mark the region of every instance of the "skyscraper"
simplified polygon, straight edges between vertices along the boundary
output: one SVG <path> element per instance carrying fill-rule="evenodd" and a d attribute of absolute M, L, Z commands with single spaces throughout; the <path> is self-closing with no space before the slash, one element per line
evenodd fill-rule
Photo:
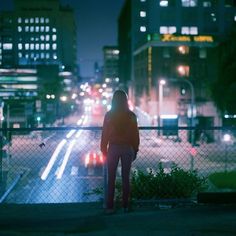
<path fill-rule="evenodd" d="M 56 84 L 60 84 L 62 79 L 66 81 L 64 89 L 68 92 L 73 86 L 73 78 L 77 75 L 76 42 L 76 29 L 73 9 L 69 7 L 60 5 L 59 0 L 14 0 L 14 11 L 0 12 L 0 19 L 0 82 L 5 87 L 5 91 L 10 90 L 14 92 L 6 96 L 0 92 L 0 96 L 5 101 L 13 99 L 20 96 L 17 95 L 17 87 L 26 92 L 21 94 L 20 98 L 23 99 L 28 96 L 33 94 L 36 99 L 45 99 L 37 96 L 44 96 L 48 93 L 54 92 Z M 27 91 L 31 92 L 32 86 L 27 85 L 27 82 L 19 87 L 19 81 L 18 77 L 22 75 L 22 71 L 28 70 L 34 74 L 33 82 L 28 75 L 26 81 L 30 84 L 34 83 L 34 93 L 28 93 Z M 14 81 L 14 87 L 9 85 L 5 86 L 4 83 L 10 84 L 10 81 Z M 8 77 L 7 82 L 3 76 L 7 73 Z M 47 87 L 52 89 L 46 92 Z M 47 85 L 52 82 L 52 86 Z M 36 74 L 36 82 L 35 80 L 35 72 Z"/>
<path fill-rule="evenodd" d="M 206 117 L 210 125 L 217 124 L 217 112 L 212 103 L 207 87 L 217 76 L 218 64 L 217 46 L 223 39 L 231 29 L 236 20 L 236 8 L 235 1 L 229 0 L 161 0 L 157 1 L 153 0 L 127 0 L 121 12 L 119 19 L 119 34 L 118 39 L 120 51 L 120 62 L 121 80 L 130 81 L 136 104 L 153 116 L 161 113 L 165 115 L 178 115 L 181 121 L 185 122 L 188 117 L 188 112 L 191 100 L 191 91 L 189 85 L 183 80 L 188 80 L 193 86 L 195 92 L 197 108 L 196 115 L 200 117 Z M 159 82 L 164 79 L 167 83 L 161 87 L 163 90 L 163 102 L 162 111 L 159 111 L 160 93 Z M 130 65 L 130 71 L 123 69 Z"/>

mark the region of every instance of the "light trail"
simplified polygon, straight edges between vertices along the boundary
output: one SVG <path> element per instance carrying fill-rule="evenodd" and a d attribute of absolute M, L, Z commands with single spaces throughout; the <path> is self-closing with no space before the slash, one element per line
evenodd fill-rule
<path fill-rule="evenodd" d="M 74 140 L 76 139 L 72 140 L 67 150 L 62 163 L 60 167 L 59 166 L 59 170 L 57 174 L 57 179 L 61 179 L 61 178 L 63 174 L 68 161 L 70 156 L 71 152 L 76 140 Z"/>
<path fill-rule="evenodd" d="M 41 177 L 42 180 L 46 180 L 57 158 L 64 145 L 68 142 L 67 141 L 66 139 L 63 139 L 59 144 L 51 157 L 51 158 L 48 164 L 42 174 Z M 70 156 L 71 152 L 76 140 L 72 140 L 69 146 L 63 159 L 63 161 L 60 167 L 59 166 L 59 171 L 56 173 L 57 177 L 57 179 L 61 179 Z M 88 117 L 86 116 L 82 116 L 82 118 L 78 121 L 77 125 L 78 124 L 84 125 L 88 121 Z M 68 139 L 72 137 L 76 131 L 76 130 L 72 129 L 74 130 L 70 130 L 66 137 Z M 81 135 L 82 131 L 83 130 L 79 130 L 76 134 L 75 137 L 77 138 Z"/>
<path fill-rule="evenodd" d="M 58 156 L 61 150 L 66 143 L 68 141 L 65 139 L 63 139 L 59 144 L 51 157 L 51 158 L 41 177 L 42 180 L 46 180 Z"/>
<path fill-rule="evenodd" d="M 68 140 L 71 136 L 72 138 L 72 135 L 77 131 L 73 129 L 74 130 L 70 130 L 70 131 L 66 136 L 66 137 Z"/>

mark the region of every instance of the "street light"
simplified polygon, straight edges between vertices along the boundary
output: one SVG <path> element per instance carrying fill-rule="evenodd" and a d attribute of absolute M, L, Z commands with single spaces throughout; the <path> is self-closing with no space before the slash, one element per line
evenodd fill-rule
<path fill-rule="evenodd" d="M 159 80 L 159 101 L 158 106 L 159 104 L 158 111 L 158 124 L 160 128 L 162 126 L 161 119 L 162 112 L 163 96 L 163 87 L 166 83 L 167 82 L 163 79 L 160 79 L 162 80 Z M 159 131 L 159 136 L 160 134 L 160 129 Z"/>
<path fill-rule="evenodd" d="M 65 113 L 65 103 L 67 102 L 68 98 L 68 97 L 64 95 L 60 97 L 61 102 L 64 103 L 63 105 L 62 103 L 62 114 L 63 112 L 62 117 L 62 123 L 64 126 Z"/>
<path fill-rule="evenodd" d="M 223 171 L 227 172 L 227 168 L 228 156 L 228 148 L 227 148 L 230 143 L 232 140 L 232 138 L 230 134 L 227 133 L 223 135 L 223 141 L 225 144 L 225 165 L 224 169 L 226 169 Z"/>
<path fill-rule="evenodd" d="M 182 82 L 187 83 L 190 88 L 191 94 L 191 101 L 190 110 L 191 114 L 189 115 L 191 119 L 191 128 L 193 129 L 195 127 L 194 116 L 195 116 L 194 113 L 195 95 L 193 84 L 188 80 L 186 79 L 179 79 L 171 78 L 167 80 L 173 82 Z M 163 93 L 163 85 L 166 84 L 166 80 L 162 79 L 159 82 L 159 113 L 161 116 L 160 110 L 162 105 Z M 194 145 L 194 133 L 192 129 L 191 134 L 191 143 L 193 147 Z"/>

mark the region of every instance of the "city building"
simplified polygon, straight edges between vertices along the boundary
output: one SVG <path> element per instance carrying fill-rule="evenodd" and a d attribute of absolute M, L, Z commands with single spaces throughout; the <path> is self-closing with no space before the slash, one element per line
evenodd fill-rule
<path fill-rule="evenodd" d="M 39 100 L 42 102 L 47 101 L 46 96 L 55 92 L 54 86 L 59 87 L 61 83 L 62 92 L 68 92 L 73 91 L 74 86 L 77 81 L 77 61 L 76 56 L 77 52 L 76 45 L 76 28 L 73 10 L 69 7 L 60 5 L 59 0 L 50 0 L 50 5 L 48 0 L 14 0 L 14 9 L 11 11 L 0 12 L 0 75 L 1 87 L 5 87 L 11 82 L 4 80 L 4 73 L 8 73 L 9 80 L 15 76 L 16 78 L 25 76 L 21 74 L 21 70 L 35 70 L 36 74 L 37 88 L 34 94 L 35 102 Z M 15 99 L 15 96 L 6 96 L 6 91 L 0 90 L 0 97 L 6 104 L 9 99 Z M 20 85 L 16 84 L 14 88 L 19 88 L 20 91 L 30 87 L 31 81 L 28 80 L 29 84 L 25 83 Z M 21 99 L 25 100 L 29 93 L 22 93 Z M 59 101 L 60 93 L 52 95 Z M 20 81 L 17 79 L 12 79 L 17 83 Z M 34 116 L 38 117 L 38 113 Z M 27 78 L 23 80 L 28 81 Z"/>
<path fill-rule="evenodd" d="M 117 83 L 117 82 L 119 79 L 119 50 L 117 46 L 104 46 L 103 48 L 104 62 L 103 75 L 104 81 L 109 81 L 112 83 Z"/>
<path fill-rule="evenodd" d="M 218 52 L 217 47 L 224 38 L 228 34 L 236 20 L 236 6 L 235 1 L 231 0 L 157 0 L 127 0 L 120 14 L 119 21 L 118 41 L 120 52 L 120 79 L 128 84 L 131 97 L 136 104 L 153 117 L 155 124 L 161 124 L 160 120 L 166 117 L 177 117 L 179 124 L 188 124 L 192 125 L 191 121 L 196 115 L 194 125 L 208 126 L 221 124 L 221 117 L 213 103 L 209 91 L 209 87 L 213 81 L 217 78 L 218 62 Z M 125 70 L 126 65 L 130 65 L 130 70 Z"/>

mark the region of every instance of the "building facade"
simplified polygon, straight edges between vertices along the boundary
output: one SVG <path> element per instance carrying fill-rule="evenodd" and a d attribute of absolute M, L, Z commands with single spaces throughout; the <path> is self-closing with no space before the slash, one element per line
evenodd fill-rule
<path fill-rule="evenodd" d="M 104 46 L 103 49 L 104 65 L 103 72 L 104 82 L 107 78 L 108 79 L 112 82 L 113 80 L 113 82 L 119 78 L 119 63 L 119 50 L 117 46 Z"/>
<path fill-rule="evenodd" d="M 10 81 L 14 77 L 25 77 L 21 74 L 21 70 L 36 71 L 36 83 L 34 80 L 34 88 L 37 87 L 37 89 L 33 89 L 35 102 L 34 109 L 36 112 L 36 101 L 44 102 L 44 100 L 48 102 L 46 96 L 52 94 L 59 100 L 60 94 L 55 94 L 61 85 L 62 92 L 68 92 L 72 90 L 76 81 L 77 69 L 77 61 L 76 56 L 77 52 L 76 43 L 76 28 L 73 10 L 69 7 L 60 5 L 59 0 L 50 0 L 50 5 L 48 0 L 14 0 L 14 10 L 0 13 L 0 82 L 3 88 L 7 86 L 3 84 L 11 82 L 4 80 L 4 73 L 7 73 Z M 17 93 L 6 96 L 5 90 L 2 94 L 0 90 L 0 98 L 6 102 L 18 97 Z M 15 89 L 18 86 L 21 91 L 29 89 L 32 83 L 28 78 L 29 84 L 25 82 L 24 85 L 15 85 Z M 29 93 L 26 92 L 19 98 L 25 100 Z M 14 79 L 15 83 L 19 79 Z"/>
<path fill-rule="evenodd" d="M 236 20 L 236 8 L 235 1 L 221 0 L 217 1 L 213 0 L 127 0 L 121 12 L 119 20 L 119 27 L 120 67 L 124 67 L 124 58 L 129 58 L 130 72 L 122 78 L 129 82 L 131 89 L 131 94 L 136 104 L 153 117 L 164 115 L 173 115 L 178 117 L 181 124 L 186 124 L 191 116 L 197 116 L 196 120 L 208 125 L 219 125 L 220 121 L 217 110 L 211 100 L 209 91 L 209 87 L 216 78 L 217 74 L 218 53 L 217 48 L 218 45 L 230 31 Z M 130 22 L 125 25 L 125 15 Z M 165 79 L 165 84 L 159 85 Z M 192 89 L 194 94 L 194 98 L 192 98 Z"/>

